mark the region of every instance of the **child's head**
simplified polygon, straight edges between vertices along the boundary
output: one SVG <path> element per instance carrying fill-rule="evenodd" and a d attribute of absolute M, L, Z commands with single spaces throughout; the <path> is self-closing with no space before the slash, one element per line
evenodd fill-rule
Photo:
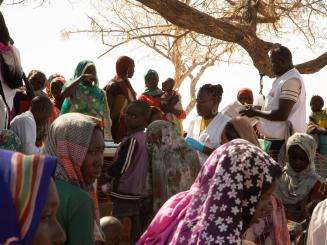
<path fill-rule="evenodd" d="M 165 93 L 166 92 L 173 90 L 173 89 L 175 85 L 175 80 L 171 78 L 169 78 L 165 80 L 162 84 L 162 89 Z"/>
<path fill-rule="evenodd" d="M 149 105 L 146 103 L 142 101 L 137 100 L 130 103 L 126 109 L 125 116 L 125 121 L 127 129 L 129 132 L 134 131 L 145 129 L 147 127 L 150 117 L 151 110 Z"/>
<path fill-rule="evenodd" d="M 123 227 L 120 221 L 114 217 L 110 216 L 106 216 L 106 217 L 101 218 L 100 223 L 103 233 L 104 231 L 106 241 L 105 244 L 108 245 L 119 245 L 122 237 Z"/>
<path fill-rule="evenodd" d="M 318 112 L 322 110 L 324 105 L 324 101 L 322 97 L 318 95 L 314 95 L 311 99 L 310 104 L 311 110 L 314 112 Z"/>
<path fill-rule="evenodd" d="M 31 84 L 35 92 L 36 91 L 42 91 L 46 86 L 48 82 L 48 81 L 44 73 L 38 70 L 32 70 L 28 75 L 27 79 Z"/>
<path fill-rule="evenodd" d="M 164 114 L 162 110 L 157 107 L 151 107 L 151 111 L 150 116 L 149 124 L 155 121 L 160 120 L 164 120 Z"/>
<path fill-rule="evenodd" d="M 60 99 L 61 95 L 61 91 L 64 84 L 59 80 L 53 80 L 50 85 L 50 92 L 53 97 L 54 98 L 58 100 Z"/>
<path fill-rule="evenodd" d="M 239 91 L 237 95 L 237 99 L 240 103 L 244 105 L 245 104 L 252 105 L 254 100 L 253 98 L 253 94 L 251 89 L 247 88 L 244 88 L 240 90 Z"/>

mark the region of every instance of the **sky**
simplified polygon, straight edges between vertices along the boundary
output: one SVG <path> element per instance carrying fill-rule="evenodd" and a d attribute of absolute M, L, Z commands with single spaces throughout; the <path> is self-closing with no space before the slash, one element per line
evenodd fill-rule
<path fill-rule="evenodd" d="M 136 64 L 134 77 L 130 80 L 138 95 L 144 90 L 144 75 L 149 68 L 157 70 L 161 81 L 174 76 L 173 66 L 166 60 L 157 55 L 151 50 L 135 42 L 114 50 L 102 58 L 96 58 L 106 50 L 99 40 L 90 36 L 78 34 L 72 35 L 67 39 L 61 35 L 62 30 L 72 29 L 89 25 L 87 15 L 89 8 L 86 1 L 77 7 L 70 5 L 68 0 L 57 0 L 39 7 L 15 5 L 5 5 L 13 0 L 6 0 L 0 8 L 4 16 L 11 35 L 20 52 L 23 68 L 26 74 L 33 69 L 41 70 L 48 76 L 54 73 L 61 73 L 67 78 L 72 77 L 75 68 L 79 61 L 86 59 L 93 60 L 97 68 L 100 85 L 102 88 L 115 74 L 115 60 L 122 55 L 127 55 L 133 58 Z M 224 91 L 220 109 L 235 101 L 238 89 L 245 87 L 251 88 L 256 96 L 259 90 L 259 77 L 258 72 L 253 65 L 225 64 L 219 64 L 208 69 L 197 84 L 197 88 L 206 83 L 222 84 Z M 293 54 L 293 60 L 295 64 L 304 62 L 316 57 L 326 51 L 327 42 L 319 48 L 311 49 L 307 48 L 302 38 L 295 35 L 283 39 L 269 40 L 279 42 L 289 47 Z M 309 114 L 309 102 L 312 95 L 318 94 L 324 97 L 327 104 L 327 67 L 317 73 L 303 76 L 305 83 L 307 95 L 307 106 Z M 186 82 L 180 89 L 184 106 L 189 102 L 188 86 Z M 264 94 L 268 93 L 272 83 L 272 79 L 264 78 Z M 196 114 L 194 110 L 185 121 L 186 127 L 190 119 Z"/>

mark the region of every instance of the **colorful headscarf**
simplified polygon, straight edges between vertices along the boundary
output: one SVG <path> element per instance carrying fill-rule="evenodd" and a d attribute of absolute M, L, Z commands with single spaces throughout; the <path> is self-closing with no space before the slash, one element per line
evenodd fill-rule
<path fill-rule="evenodd" d="M 307 155 L 309 160 L 309 164 L 307 168 L 301 172 L 294 171 L 290 165 L 288 159 L 282 176 L 280 179 L 276 189 L 276 195 L 282 200 L 283 204 L 295 204 L 304 199 L 310 192 L 317 181 L 322 179 L 316 171 L 314 163 L 316 150 L 317 146 L 315 141 L 313 137 L 307 134 L 301 133 L 296 133 L 288 139 L 286 147 L 287 153 L 291 146 L 299 146 Z"/>
<path fill-rule="evenodd" d="M 0 150 L 0 224 L 0 244 L 32 244 L 33 238 L 37 229 L 40 219 L 41 213 L 45 204 L 50 183 L 50 179 L 56 167 L 56 158 L 37 155 L 29 156 L 4 150 Z"/>
<path fill-rule="evenodd" d="M 18 152 L 23 152 L 23 146 L 21 141 L 19 138 L 13 131 L 9 130 L 0 130 L 0 149 L 8 150 Z"/>
<path fill-rule="evenodd" d="M 81 81 L 77 86 L 74 92 L 70 97 L 65 99 L 61 107 L 61 115 L 71 112 L 76 112 L 95 117 L 101 120 L 105 128 L 109 128 L 111 123 L 110 122 L 110 114 L 106 97 L 105 92 L 98 87 L 98 79 L 96 78 L 95 84 L 90 85 L 84 85 Z M 64 91 L 71 85 L 74 80 L 80 76 L 85 73 L 86 69 L 90 66 L 94 66 L 94 63 L 92 61 L 84 60 L 79 63 L 76 68 L 73 79 L 65 83 L 62 89 Z"/>
<path fill-rule="evenodd" d="M 122 56 L 118 58 L 116 62 L 116 72 L 118 76 L 125 77 L 127 76 L 127 72 L 129 67 L 134 66 L 134 60 L 127 56 Z"/>
<path fill-rule="evenodd" d="M 153 97 L 157 97 L 162 95 L 162 93 L 163 93 L 161 89 L 157 87 L 152 89 L 153 88 L 150 88 L 146 87 L 145 92 L 143 92 L 144 95 L 148 95 Z M 157 80 L 159 80 L 159 76 L 157 72 L 154 70 L 150 69 L 145 75 L 144 77 L 145 83 L 147 83 L 152 75 L 154 75 L 155 76 Z"/>
<path fill-rule="evenodd" d="M 237 139 L 225 144 L 217 149 L 208 159 L 202 168 L 195 182 L 189 191 L 180 193 L 168 200 L 159 211 L 147 230 L 143 235 L 138 244 L 186 244 L 240 244 L 243 234 L 248 227 L 262 195 L 270 188 L 272 183 L 281 175 L 281 168 L 272 158 L 257 147 L 244 140 Z"/>
<path fill-rule="evenodd" d="M 183 138 L 179 134 L 179 133 L 172 123 L 165 121 L 155 121 L 149 125 L 146 134 L 147 136 L 148 150 L 151 162 L 153 203 L 153 208 L 155 213 L 159 210 L 162 205 L 172 196 L 182 191 L 185 191 L 189 189 L 193 183 L 200 169 L 200 163 L 196 152 L 188 148 Z"/>
<path fill-rule="evenodd" d="M 86 156 L 94 129 L 98 126 L 101 127 L 101 122 L 95 118 L 78 113 L 68 113 L 58 118 L 51 124 L 43 150 L 44 153 L 49 155 L 56 156 L 58 160 L 58 165 L 55 174 L 55 178 L 68 182 L 88 192 L 94 203 L 96 218 L 97 217 L 95 230 L 99 228 L 98 223 L 99 215 L 98 202 L 94 186 L 92 185 L 87 185 L 84 181 L 81 170 L 81 166 Z M 97 230 L 95 236 L 101 237 Z"/>

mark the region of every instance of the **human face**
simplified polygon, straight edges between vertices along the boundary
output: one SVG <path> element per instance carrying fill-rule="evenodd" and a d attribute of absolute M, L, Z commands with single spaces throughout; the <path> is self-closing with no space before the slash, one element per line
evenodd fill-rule
<path fill-rule="evenodd" d="M 53 83 L 52 81 L 50 88 L 52 96 L 57 100 L 60 100 L 61 96 L 61 92 L 63 85 L 63 83 L 59 81 L 54 81 Z"/>
<path fill-rule="evenodd" d="M 58 222 L 56 218 L 56 214 L 59 206 L 59 199 L 56 187 L 52 178 L 51 180 L 45 205 L 42 211 L 40 221 L 35 234 L 33 241 L 33 245 L 42 245 L 63 244 L 66 240 L 66 236 L 64 232 Z"/>
<path fill-rule="evenodd" d="M 288 157 L 289 163 L 292 169 L 296 172 L 301 172 L 306 169 L 309 165 L 309 161 L 308 157 L 306 153 L 302 148 L 297 145 L 293 145 L 289 147 L 288 152 Z"/>
<path fill-rule="evenodd" d="M 288 71 L 288 70 L 292 64 L 291 64 L 283 59 L 277 54 L 276 55 L 276 51 L 272 51 L 269 57 L 270 59 L 271 64 L 274 75 L 279 76 L 283 75 L 284 73 Z"/>
<path fill-rule="evenodd" d="M 256 210 L 252 218 L 249 226 L 250 226 L 255 223 L 259 223 L 259 219 L 262 217 L 263 209 L 267 204 L 268 200 L 269 202 L 270 197 L 274 191 L 276 186 L 276 182 L 273 182 L 269 189 L 261 196 L 260 200 L 257 205 L 256 208 Z"/>
<path fill-rule="evenodd" d="M 321 101 L 315 100 L 311 102 L 310 105 L 312 112 L 317 112 L 321 111 L 323 107 L 323 103 L 319 102 Z"/>
<path fill-rule="evenodd" d="M 125 114 L 125 123 L 127 128 L 129 132 L 138 130 L 143 129 L 146 127 L 147 123 L 147 119 L 143 112 L 142 111 L 134 105 L 132 105 L 128 107 Z"/>
<path fill-rule="evenodd" d="M 135 65 L 133 62 L 133 64 L 129 66 L 127 72 L 127 76 L 128 78 L 132 78 L 134 74 L 135 70 Z"/>
<path fill-rule="evenodd" d="M 99 179 L 99 177 L 101 173 L 103 162 L 103 155 L 105 146 L 104 143 L 104 139 L 103 134 L 101 130 L 96 128 L 93 132 L 87 153 L 81 167 L 81 171 L 85 182 L 87 184 L 93 184 L 98 177 Z"/>
<path fill-rule="evenodd" d="M 96 69 L 94 65 L 90 65 L 85 69 L 84 74 L 89 74 L 95 76 L 97 75 Z"/>
<path fill-rule="evenodd" d="M 215 116 L 213 113 L 214 110 L 218 110 L 219 101 L 214 97 L 206 92 L 201 92 L 203 93 L 198 93 L 198 95 L 196 99 L 196 105 L 197 111 L 199 116 L 203 117 L 205 119 L 209 119 Z"/>
<path fill-rule="evenodd" d="M 148 80 L 145 83 L 147 88 L 152 89 L 156 89 L 158 87 L 158 83 L 159 81 L 156 75 L 152 73 L 149 76 Z"/>
<path fill-rule="evenodd" d="M 174 82 L 171 78 L 170 80 L 166 80 L 166 81 L 162 83 L 162 89 L 165 93 L 166 92 L 173 90 L 174 84 Z"/>
<path fill-rule="evenodd" d="M 252 105 L 253 103 L 253 96 L 240 96 L 238 99 L 239 102 L 244 105 L 246 104 L 248 105 Z"/>

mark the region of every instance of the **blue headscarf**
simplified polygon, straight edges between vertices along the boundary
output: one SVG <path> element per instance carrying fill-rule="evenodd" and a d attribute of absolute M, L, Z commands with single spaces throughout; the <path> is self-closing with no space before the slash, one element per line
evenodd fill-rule
<path fill-rule="evenodd" d="M 41 217 L 41 213 L 46 202 L 51 177 L 56 167 L 56 158 L 38 155 L 28 156 L 20 153 L 3 150 L 0 150 L 0 237 L 0 244 L 15 242 L 15 244 L 32 244 L 33 239 Z"/>

